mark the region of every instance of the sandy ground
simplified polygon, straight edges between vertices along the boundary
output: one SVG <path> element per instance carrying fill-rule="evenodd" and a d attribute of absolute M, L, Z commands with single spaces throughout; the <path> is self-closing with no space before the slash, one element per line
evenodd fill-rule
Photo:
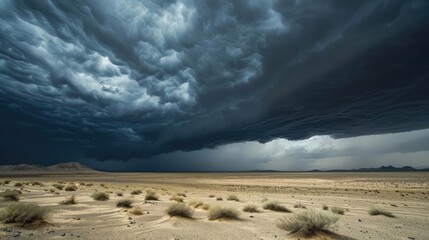
<path fill-rule="evenodd" d="M 340 218 L 336 226 L 332 229 L 338 235 L 320 234 L 313 239 L 429 239 L 429 172 L 377 173 L 144 173 L 66 173 L 62 174 L 30 173 L 4 173 L 0 174 L 0 179 L 13 181 L 0 187 L 0 192 L 8 189 L 22 189 L 14 186 L 15 182 L 40 181 L 44 186 L 23 186 L 20 202 L 34 202 L 53 209 L 45 225 L 34 228 L 25 228 L 9 224 L 0 224 L 0 239 L 235 239 L 303 239 L 303 237 L 292 235 L 276 227 L 275 223 L 278 219 L 304 210 L 292 207 L 297 203 L 301 203 L 308 208 L 322 211 L 322 204 L 345 208 L 346 212 Z M 165 209 L 174 202 L 169 200 L 170 196 L 178 192 L 186 194 L 185 202 L 200 200 L 212 206 L 230 206 L 242 211 L 239 220 L 208 220 L 206 210 L 196 208 L 193 219 L 170 217 L 165 213 Z M 277 200 L 293 211 L 293 213 L 281 213 L 263 209 L 260 213 L 247 213 L 240 210 L 247 203 L 255 203 L 261 208 L 264 199 Z M 133 215 L 124 209 L 116 207 L 116 201 L 125 198 L 134 199 L 134 205 L 142 208 L 144 215 Z M 49 191 L 54 183 L 60 182 L 78 184 L 78 191 L 68 192 L 56 189 L 54 194 Z M 371 206 L 379 206 L 395 214 L 397 218 L 390 218 L 383 216 L 370 216 L 367 212 Z M 111 192 L 109 201 L 95 201 L 90 197 L 95 190 Z M 144 201 L 145 189 L 154 189 L 160 197 L 160 201 Z M 77 205 L 62 205 L 58 203 L 71 194 L 75 195 L 78 201 Z M 228 194 L 236 194 L 241 202 L 226 201 Z M 139 195 L 131 195 L 130 191 L 139 189 L 144 192 Z M 7 206 L 11 202 L 0 200 L 0 208 Z M 222 202 L 208 196 L 223 197 Z M 124 196 L 116 196 L 116 192 L 123 192 Z M 87 186 L 88 182 L 94 185 Z"/>

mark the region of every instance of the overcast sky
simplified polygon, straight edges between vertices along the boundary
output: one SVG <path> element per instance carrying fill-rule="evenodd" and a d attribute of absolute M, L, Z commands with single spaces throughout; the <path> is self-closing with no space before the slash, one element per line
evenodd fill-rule
<path fill-rule="evenodd" d="M 112 1 L 4 1 L 0 5 L 0 164 L 23 163 L 50 164 L 68 161 L 78 161 L 99 169 L 116 170 L 146 170 L 171 171 L 272 169 L 277 170 L 295 170 L 362 167 L 390 164 L 420 167 L 429 165 L 429 30 L 429 2 L 424 0 L 318 1 L 251 1 Z"/>

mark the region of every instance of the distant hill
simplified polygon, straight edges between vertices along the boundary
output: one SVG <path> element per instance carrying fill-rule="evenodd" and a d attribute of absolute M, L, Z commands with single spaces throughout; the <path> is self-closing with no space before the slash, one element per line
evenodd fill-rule
<path fill-rule="evenodd" d="M 388 166 L 383 166 L 376 168 L 367 168 L 347 169 L 340 169 L 326 170 L 322 170 L 316 169 L 309 171 L 312 172 L 390 172 L 409 171 L 429 171 L 429 168 L 422 169 L 418 169 L 408 166 L 397 168 L 390 165 Z"/>
<path fill-rule="evenodd" d="M 49 166 L 33 165 L 29 164 L 9 165 L 0 165 L 0 171 L 17 171 L 42 172 L 46 171 L 51 172 L 82 172 L 97 171 L 95 170 L 82 164 L 75 162 L 69 162 L 65 163 L 60 163 L 55 165 Z"/>

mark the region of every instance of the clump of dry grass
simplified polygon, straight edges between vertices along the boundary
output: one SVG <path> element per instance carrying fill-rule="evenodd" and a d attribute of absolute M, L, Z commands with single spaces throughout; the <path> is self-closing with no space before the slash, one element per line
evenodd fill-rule
<path fill-rule="evenodd" d="M 240 201 L 238 197 L 235 195 L 229 195 L 227 198 L 228 201 L 235 201 L 239 202 Z"/>
<path fill-rule="evenodd" d="M 77 190 L 77 186 L 73 184 L 69 184 L 65 186 L 64 189 L 66 191 L 76 191 Z"/>
<path fill-rule="evenodd" d="M 170 197 L 170 201 L 183 202 L 184 200 L 185 199 L 181 196 L 175 195 Z"/>
<path fill-rule="evenodd" d="M 296 203 L 294 206 L 294 208 L 299 208 L 306 209 L 306 206 L 301 203 Z"/>
<path fill-rule="evenodd" d="M 134 207 L 128 212 L 134 215 L 143 215 L 143 211 L 138 207 Z"/>
<path fill-rule="evenodd" d="M 239 215 L 240 215 L 239 211 L 233 208 L 216 206 L 211 208 L 210 208 L 207 213 L 209 220 L 224 219 L 239 219 Z"/>
<path fill-rule="evenodd" d="M 151 190 L 147 190 L 146 193 L 145 200 L 155 200 L 155 201 L 159 200 L 159 196 L 157 195 L 155 191 Z"/>
<path fill-rule="evenodd" d="M 44 184 L 40 182 L 36 181 L 32 181 L 34 182 L 29 182 L 29 185 L 36 186 L 44 186 Z"/>
<path fill-rule="evenodd" d="M 118 201 L 117 201 L 116 205 L 117 207 L 126 208 L 131 208 L 132 206 L 133 201 L 130 199 L 122 199 Z"/>
<path fill-rule="evenodd" d="M 166 211 L 167 214 L 171 216 L 178 216 L 187 218 L 191 218 L 194 212 L 192 208 L 183 203 L 174 203 L 174 204 L 169 206 Z"/>
<path fill-rule="evenodd" d="M 121 192 L 117 192 L 116 195 L 119 196 L 123 196 L 123 193 Z"/>
<path fill-rule="evenodd" d="M 138 195 L 142 193 L 142 191 L 140 190 L 133 190 L 131 193 L 131 195 Z"/>
<path fill-rule="evenodd" d="M 288 208 L 281 205 L 276 201 L 268 201 L 270 202 L 266 202 L 263 206 L 264 209 L 266 209 L 274 211 L 282 212 L 286 212 L 290 213 L 291 212 Z"/>
<path fill-rule="evenodd" d="M 38 220 L 44 221 L 50 211 L 46 207 L 42 207 L 34 203 L 10 203 L 0 214 L 0 220 L 4 223 L 10 223 L 29 224 L 34 222 Z"/>
<path fill-rule="evenodd" d="M 387 217 L 394 218 L 395 216 L 390 212 L 386 210 L 379 207 L 372 206 L 368 211 L 368 214 L 372 216 L 378 215 L 382 215 Z"/>
<path fill-rule="evenodd" d="M 319 231 L 324 231 L 328 230 L 331 226 L 337 222 L 340 216 L 320 212 L 316 212 L 312 210 L 307 210 L 281 219 L 276 224 L 280 229 L 288 231 L 292 233 L 302 233 L 308 236 L 312 235 Z"/>
<path fill-rule="evenodd" d="M 223 201 L 223 198 L 221 197 L 217 197 L 216 200 L 219 201 Z"/>
<path fill-rule="evenodd" d="M 258 205 L 254 204 L 248 203 L 250 204 L 246 204 L 243 208 L 244 213 L 245 212 L 249 212 L 254 213 L 260 212 L 260 211 L 257 206 Z"/>
<path fill-rule="evenodd" d="M 183 197 L 187 197 L 188 196 L 184 193 L 178 193 L 175 195 Z"/>
<path fill-rule="evenodd" d="M 105 201 L 109 200 L 110 197 L 108 193 L 102 192 L 95 192 L 92 194 L 92 198 L 95 200 L 100 201 Z"/>
<path fill-rule="evenodd" d="M 343 208 L 339 207 L 331 207 L 331 211 L 334 213 L 341 215 L 344 215 L 345 210 Z"/>
<path fill-rule="evenodd" d="M 16 182 L 14 185 L 14 187 L 21 187 L 24 185 L 20 182 Z"/>
<path fill-rule="evenodd" d="M 327 205 L 323 204 L 322 207 L 323 210 L 329 210 L 329 207 Z"/>
<path fill-rule="evenodd" d="M 211 198 L 215 198 L 215 195 L 213 194 L 211 194 L 207 197 Z"/>
<path fill-rule="evenodd" d="M 6 201 L 19 201 L 19 196 L 21 193 L 20 191 L 16 190 L 7 190 L 5 191 L 0 193 L 0 197 L 1 197 Z"/>
<path fill-rule="evenodd" d="M 75 195 L 71 195 L 71 196 L 62 201 L 61 204 L 66 205 L 70 205 L 77 204 L 77 199 L 76 201 Z"/>
<path fill-rule="evenodd" d="M 60 190 L 62 190 L 65 186 L 65 185 L 57 183 L 53 184 L 52 185 L 52 186 Z"/>

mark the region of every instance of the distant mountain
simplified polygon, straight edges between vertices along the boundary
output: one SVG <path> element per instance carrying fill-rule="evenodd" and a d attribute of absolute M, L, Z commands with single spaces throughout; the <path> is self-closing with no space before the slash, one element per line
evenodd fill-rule
<path fill-rule="evenodd" d="M 428 168 L 422 169 L 418 169 L 408 166 L 397 168 L 390 165 L 388 166 L 383 166 L 376 168 L 367 168 L 347 169 L 340 169 L 326 170 L 322 170 L 316 169 L 309 171 L 312 172 L 389 172 L 408 171 L 429 171 L 429 169 Z"/>
<path fill-rule="evenodd" d="M 0 171 L 26 171 L 35 172 L 39 171 L 60 172 L 78 172 L 97 171 L 95 170 L 82 164 L 75 162 L 67 162 L 45 167 L 46 166 L 34 165 L 27 164 L 11 165 L 0 165 Z"/>

